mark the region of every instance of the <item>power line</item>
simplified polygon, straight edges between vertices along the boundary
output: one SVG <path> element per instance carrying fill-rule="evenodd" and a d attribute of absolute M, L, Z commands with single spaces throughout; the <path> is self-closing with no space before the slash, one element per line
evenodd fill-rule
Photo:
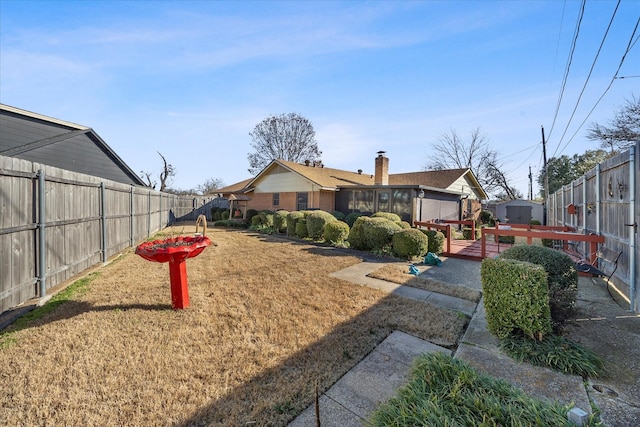
<path fill-rule="evenodd" d="M 605 90 L 592 108 L 587 115 L 578 128 L 575 132 L 567 142 L 560 152 L 561 154 L 577 134 L 582 127 L 599 104 L 606 94 L 610 89 L 613 83 L 617 78 L 617 74 L 618 74 L 626 58 L 626 56 L 637 41 L 640 35 L 634 40 L 633 39 L 640 23 L 640 18 L 638 18 L 633 31 L 630 38 L 627 48 L 622 56 L 621 60 L 617 69 L 609 84 Z"/>
<path fill-rule="evenodd" d="M 618 0 L 607 28 L 604 34 L 601 42 L 588 74 L 586 78 L 578 98 L 575 104 L 574 108 L 568 121 L 564 131 L 552 156 L 550 157 L 554 157 L 558 151 L 566 134 L 571 123 L 574 117 L 581 99 L 585 91 L 602 49 L 608 34 L 618 10 L 621 0 Z"/>
<path fill-rule="evenodd" d="M 573 59 L 573 55 L 575 51 L 577 39 L 579 34 L 580 27 L 584 13 L 585 8 L 586 0 L 582 0 L 581 7 L 576 26 L 574 32 L 574 36 L 572 42 L 571 48 L 565 69 L 565 72 L 563 78 L 554 116 L 552 123 L 551 129 L 548 136 L 550 136 L 553 131 L 558 115 L 561 103 L 566 85 L 569 72 Z"/>

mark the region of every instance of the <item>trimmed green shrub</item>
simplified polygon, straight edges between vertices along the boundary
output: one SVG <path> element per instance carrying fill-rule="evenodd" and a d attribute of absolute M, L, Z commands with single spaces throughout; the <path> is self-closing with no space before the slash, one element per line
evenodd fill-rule
<path fill-rule="evenodd" d="M 556 328 L 563 325 L 572 314 L 574 310 L 577 293 L 577 289 L 578 277 L 575 265 L 571 258 L 565 253 L 541 246 L 533 245 L 517 245 L 503 252 L 500 256 L 501 258 L 512 259 L 530 262 L 542 266 L 548 275 L 548 283 L 549 301 L 552 319 Z"/>
<path fill-rule="evenodd" d="M 418 229 L 403 229 L 393 234 L 392 241 L 393 252 L 396 256 L 410 260 L 417 257 L 422 257 L 427 253 L 429 244 L 427 236 Z"/>
<path fill-rule="evenodd" d="M 305 217 L 304 212 L 300 211 L 292 211 L 287 216 L 287 236 L 296 236 L 296 227 L 298 222 Z M 306 223 L 305 226 L 306 228 Z"/>
<path fill-rule="evenodd" d="M 420 229 L 421 232 L 425 234 L 428 238 L 428 251 L 436 254 L 440 254 L 444 251 L 445 234 L 437 230 L 432 230 Z"/>
<path fill-rule="evenodd" d="M 472 228 L 466 227 L 462 230 L 463 239 L 467 240 L 471 240 L 475 238 L 474 237 L 472 231 L 473 231 Z M 477 235 L 476 238 L 477 240 Z"/>
<path fill-rule="evenodd" d="M 529 337 L 540 340 L 552 331 L 546 273 L 542 266 L 512 259 L 500 258 L 495 259 L 487 258 L 482 261 L 481 270 L 481 280 L 486 312 L 488 330 L 497 337 L 503 339 L 513 334 L 520 332 Z"/>
<path fill-rule="evenodd" d="M 296 222 L 295 229 L 295 235 L 300 238 L 306 238 L 308 237 L 307 224 L 306 218 L 303 217 Z"/>
<path fill-rule="evenodd" d="M 358 250 L 367 250 L 364 231 L 364 222 L 370 218 L 363 215 L 355 218 L 354 223 L 349 232 L 348 241 L 351 247 Z M 351 214 L 346 216 L 348 220 Z"/>
<path fill-rule="evenodd" d="M 229 219 L 229 210 L 225 210 L 221 212 L 220 218 L 221 220 L 225 220 Z"/>
<path fill-rule="evenodd" d="M 492 212 L 487 210 L 482 210 L 479 215 L 478 220 L 483 224 L 491 226 L 495 226 L 495 219 Z"/>
<path fill-rule="evenodd" d="M 262 225 L 261 219 L 259 215 L 256 215 L 252 217 L 251 221 L 251 225 L 254 226 L 258 226 Z"/>
<path fill-rule="evenodd" d="M 309 237 L 315 240 L 321 240 L 324 229 L 324 226 L 328 223 L 333 222 L 337 220 L 333 215 L 325 211 L 319 210 L 315 210 L 310 212 L 306 216 L 307 232 Z"/>
<path fill-rule="evenodd" d="M 404 221 L 399 221 L 401 222 L 397 223 L 402 229 L 410 229 L 412 228 L 410 224 L 408 222 Z"/>
<path fill-rule="evenodd" d="M 394 213 L 386 212 L 376 212 L 370 217 L 375 218 L 384 218 L 389 220 L 395 223 L 400 223 L 402 218 L 398 215 Z"/>
<path fill-rule="evenodd" d="M 251 223 L 253 217 L 257 215 L 258 215 L 258 211 L 254 209 L 248 209 L 246 215 L 246 219 Z"/>
<path fill-rule="evenodd" d="M 541 225 L 541 222 L 537 220 L 532 219 L 532 220 L 529 221 L 529 224 L 532 225 Z"/>
<path fill-rule="evenodd" d="M 341 221 L 345 221 L 345 214 L 340 211 L 333 210 L 331 213 L 335 218 Z"/>
<path fill-rule="evenodd" d="M 363 214 L 359 212 L 352 212 L 348 214 L 347 214 L 345 218 L 345 222 L 350 226 L 348 227 L 353 227 L 357 218 L 358 218 L 364 215 Z"/>
<path fill-rule="evenodd" d="M 282 233 L 286 232 L 287 228 L 287 217 L 289 212 L 285 210 L 278 210 L 273 215 L 273 224 L 274 230 L 278 233 Z"/>
<path fill-rule="evenodd" d="M 512 244 L 516 243 L 515 242 L 515 236 L 499 236 L 498 239 L 499 243 Z"/>
<path fill-rule="evenodd" d="M 323 233 L 325 240 L 331 243 L 336 244 L 344 242 L 348 238 L 349 234 L 349 225 L 342 221 L 334 221 L 325 224 Z"/>
<path fill-rule="evenodd" d="M 399 225 L 387 219 L 380 217 L 375 218 L 371 217 L 359 217 L 351 230 L 349 237 L 349 244 L 356 249 L 365 250 L 370 250 L 381 249 L 386 245 L 390 245 L 393 234 L 401 230 Z"/>

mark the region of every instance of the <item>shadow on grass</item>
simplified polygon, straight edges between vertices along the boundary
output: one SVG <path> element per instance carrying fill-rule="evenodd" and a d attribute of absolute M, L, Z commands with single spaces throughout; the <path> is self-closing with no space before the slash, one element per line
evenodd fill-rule
<path fill-rule="evenodd" d="M 420 337 L 422 326 L 420 319 L 421 315 L 416 313 L 415 323 L 396 321 L 397 312 L 403 308 L 400 298 L 391 295 L 383 298 L 357 316 L 339 324 L 329 333 L 321 337 L 315 342 L 292 355 L 274 367 L 264 371 L 250 380 L 232 389 L 222 397 L 201 408 L 190 416 L 176 425 L 183 426 L 222 425 L 266 425 L 285 426 L 315 401 L 315 384 L 317 383 L 319 395 L 325 392 L 396 329 Z M 443 347 L 454 348 L 462 335 L 464 325 L 454 343 L 435 342 Z M 321 414 L 324 407 L 320 407 Z"/>
<path fill-rule="evenodd" d="M 171 304 L 127 304 L 101 305 L 96 305 L 80 301 L 68 300 L 50 302 L 41 307 L 31 306 L 4 313 L 5 319 L 1 322 L 0 339 L 6 334 L 22 330 L 72 318 L 87 312 L 100 312 L 120 310 L 120 311 L 135 310 L 160 311 L 172 310 Z"/>

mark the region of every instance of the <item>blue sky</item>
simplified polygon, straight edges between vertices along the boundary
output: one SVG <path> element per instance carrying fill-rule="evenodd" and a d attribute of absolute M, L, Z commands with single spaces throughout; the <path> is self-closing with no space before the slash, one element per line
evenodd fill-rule
<path fill-rule="evenodd" d="M 542 165 L 541 125 L 546 126 L 548 156 L 572 155 L 597 146 L 584 137 L 589 122 L 607 123 L 631 95 L 640 96 L 640 59 L 640 43 L 634 44 L 617 74 L 628 78 L 612 81 L 640 15 L 640 1 L 622 0 L 591 75 L 587 78 L 616 6 L 617 1 L 587 1 L 560 106 L 558 102 L 581 5 L 579 1 L 324 2 L 120 1 L 50 1 L 0 0 L 0 103 L 92 127 L 134 171 L 161 172 L 160 151 L 178 170 L 172 186 L 183 189 L 194 188 L 211 178 L 221 179 L 228 185 L 249 177 L 247 155 L 252 151 L 249 133 L 266 116 L 295 112 L 312 121 L 325 166 L 373 173 L 376 151 L 386 150 L 392 174 L 423 170 L 428 161 L 429 146 L 452 129 L 465 138 L 479 126 L 497 152 L 512 185 L 528 195 L 528 166 L 536 177 Z"/>

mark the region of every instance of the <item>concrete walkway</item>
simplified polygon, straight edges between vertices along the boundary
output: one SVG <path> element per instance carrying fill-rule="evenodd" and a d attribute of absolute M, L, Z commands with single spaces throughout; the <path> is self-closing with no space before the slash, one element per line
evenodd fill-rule
<path fill-rule="evenodd" d="M 470 323 L 454 355 L 489 375 L 505 380 L 532 396 L 565 404 L 571 404 L 591 414 L 588 392 L 581 377 L 572 375 L 566 375 L 547 369 L 516 362 L 500 351 L 498 340 L 487 331 L 486 315 L 482 301 L 478 304 L 436 293 L 399 285 L 367 277 L 370 272 L 382 267 L 384 262 L 364 262 L 332 274 L 336 277 L 404 297 L 439 305 L 472 316 Z M 325 393 L 320 398 L 319 404 L 322 427 L 361 426 L 379 405 L 395 395 L 399 387 L 406 383 L 413 359 L 420 354 L 439 351 L 451 354 L 449 350 L 401 332 L 397 331 L 392 334 Z M 429 268 L 420 275 L 480 290 L 480 262 L 451 258 L 444 258 L 442 266 Z M 640 425 L 637 415 L 640 409 L 631 405 L 631 413 L 624 417 L 624 424 L 615 423 L 617 409 L 629 410 L 629 402 L 625 400 L 622 407 L 612 404 L 600 414 L 608 427 L 631 425 Z M 289 425 L 294 427 L 315 425 L 315 405 L 311 405 Z M 590 279 L 581 278 L 580 288 L 591 285 Z M 625 424 L 631 420 L 638 421 L 633 424 Z"/>

